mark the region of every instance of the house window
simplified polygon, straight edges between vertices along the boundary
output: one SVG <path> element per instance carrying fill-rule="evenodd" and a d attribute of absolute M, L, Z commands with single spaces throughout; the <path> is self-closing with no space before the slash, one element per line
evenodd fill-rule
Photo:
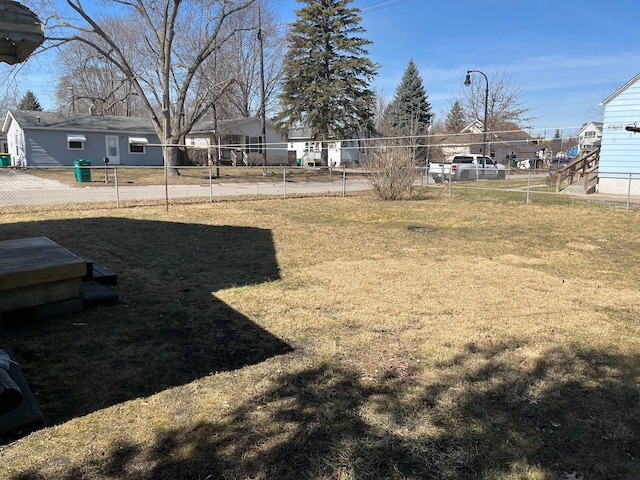
<path fill-rule="evenodd" d="M 592 138 L 596 137 L 596 132 L 594 131 L 589 131 L 585 132 L 585 137 L 588 138 Z"/>
<path fill-rule="evenodd" d="M 248 153 L 262 153 L 263 149 L 263 141 L 262 136 L 255 137 L 249 136 L 245 136 L 245 151 Z"/>
<path fill-rule="evenodd" d="M 85 148 L 86 137 L 84 135 L 76 134 L 67 134 L 67 146 L 68 150 L 84 150 Z"/>
<path fill-rule="evenodd" d="M 134 154 L 146 154 L 146 145 L 149 143 L 147 138 L 141 137 L 129 137 L 128 141 L 129 147 L 129 153 Z"/>

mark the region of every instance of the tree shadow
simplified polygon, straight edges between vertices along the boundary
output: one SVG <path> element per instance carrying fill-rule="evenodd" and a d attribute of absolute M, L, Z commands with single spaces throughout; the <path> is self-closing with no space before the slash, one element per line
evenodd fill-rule
<path fill-rule="evenodd" d="M 3 238 L 20 238 L 45 235 L 71 251 L 87 256 L 118 273 L 119 304 L 90 309 L 72 317 L 14 324 L 5 329 L 6 343 L 10 344 L 28 377 L 43 413 L 46 425 L 56 424 L 133 398 L 144 397 L 216 372 L 227 371 L 257 363 L 292 350 L 287 344 L 217 298 L 215 292 L 228 287 L 258 284 L 279 279 L 279 270 L 271 231 L 257 228 L 146 221 L 117 218 L 90 218 L 70 220 L 18 223 L 4 226 Z"/>
<path fill-rule="evenodd" d="M 437 384 L 421 385 L 421 365 L 408 363 L 390 368 L 372 380 L 359 372 L 326 363 L 272 378 L 270 387 L 259 396 L 236 406 L 218 420 L 159 432 L 152 446 L 146 447 L 124 441 L 114 445 L 102 458 L 88 460 L 81 466 L 70 466 L 64 473 L 64 479 L 85 479 L 84 472 L 96 472 L 96 477 L 129 479 L 264 478 L 290 479 L 309 478 L 396 478 L 401 479 L 562 478 L 564 472 L 575 472 L 587 479 L 640 478 L 637 402 L 640 397 L 638 382 L 638 358 L 610 355 L 601 351 L 581 351 L 563 347 L 548 350 L 515 364 L 517 340 L 496 345 L 470 345 L 447 365 L 438 366 Z M 16 476 L 12 480 L 50 479 L 35 467 Z"/>

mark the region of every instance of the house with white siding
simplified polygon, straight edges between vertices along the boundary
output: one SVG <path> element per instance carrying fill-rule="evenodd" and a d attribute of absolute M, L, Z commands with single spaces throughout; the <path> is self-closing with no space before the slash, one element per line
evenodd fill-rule
<path fill-rule="evenodd" d="M 590 121 L 582 125 L 581 129 L 578 133 L 579 151 L 590 150 L 600 145 L 602 134 L 603 122 L 594 122 Z"/>
<path fill-rule="evenodd" d="M 322 165 L 322 150 L 326 148 L 328 166 L 333 167 L 357 165 L 369 159 L 370 154 L 366 148 L 364 139 L 358 137 L 351 139 L 322 141 L 314 140 L 313 131 L 309 128 L 291 128 L 288 133 L 288 148 L 289 164 L 306 167 Z"/>
<path fill-rule="evenodd" d="M 640 126 L 640 73 L 600 103 L 604 108 L 603 131 L 602 135 L 599 168 L 599 193 L 627 194 L 629 190 L 636 192 L 640 191 L 640 134 L 625 129 L 629 126 Z"/>
<path fill-rule="evenodd" d="M 186 145 L 193 148 L 190 153 L 190 157 L 196 164 L 217 164 L 239 166 L 262 165 L 264 161 L 264 154 L 266 151 L 266 160 L 268 165 L 286 165 L 288 160 L 286 139 L 269 121 L 265 121 L 265 129 L 266 139 L 262 135 L 262 120 L 257 117 L 235 119 L 209 120 L 199 122 L 186 137 Z"/>

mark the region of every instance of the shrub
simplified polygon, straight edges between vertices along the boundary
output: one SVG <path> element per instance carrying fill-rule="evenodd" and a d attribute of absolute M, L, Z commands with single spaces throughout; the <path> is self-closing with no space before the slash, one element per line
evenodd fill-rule
<path fill-rule="evenodd" d="M 404 147 L 392 148 L 376 152 L 366 168 L 366 173 L 369 180 L 376 195 L 382 200 L 399 200 L 410 197 L 413 192 L 413 188 L 417 173 L 412 150 Z"/>

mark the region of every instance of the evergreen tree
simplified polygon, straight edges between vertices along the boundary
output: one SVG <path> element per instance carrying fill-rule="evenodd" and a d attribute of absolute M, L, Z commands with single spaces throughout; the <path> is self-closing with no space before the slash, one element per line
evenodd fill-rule
<path fill-rule="evenodd" d="M 426 92 L 424 88 L 422 79 L 416 66 L 413 60 L 410 60 L 408 66 L 403 75 L 399 86 L 397 87 L 395 95 L 389 106 L 387 124 L 391 134 L 398 135 L 421 135 L 426 133 L 432 118 L 431 110 L 431 106 L 428 101 Z"/>
<path fill-rule="evenodd" d="M 288 48 L 283 67 L 283 79 L 281 97 L 282 110 L 276 119 L 284 131 L 298 124 L 312 129 L 315 139 L 320 141 L 348 137 L 359 131 L 367 133 L 374 131 L 375 94 L 370 87 L 370 83 L 377 73 L 378 66 L 367 57 L 368 53 L 365 47 L 373 42 L 357 36 L 365 30 L 360 25 L 359 9 L 347 6 L 354 0 L 296 0 L 307 5 L 296 11 L 297 20 L 291 25 L 287 38 Z"/>
<path fill-rule="evenodd" d="M 456 100 L 452 106 L 445 120 L 445 127 L 447 132 L 452 133 L 460 133 L 465 126 L 465 115 L 464 110 L 460 102 Z"/>
<path fill-rule="evenodd" d="M 24 96 L 21 100 L 18 107 L 19 110 L 39 111 L 43 110 L 36 96 L 31 90 L 27 90 Z"/>

